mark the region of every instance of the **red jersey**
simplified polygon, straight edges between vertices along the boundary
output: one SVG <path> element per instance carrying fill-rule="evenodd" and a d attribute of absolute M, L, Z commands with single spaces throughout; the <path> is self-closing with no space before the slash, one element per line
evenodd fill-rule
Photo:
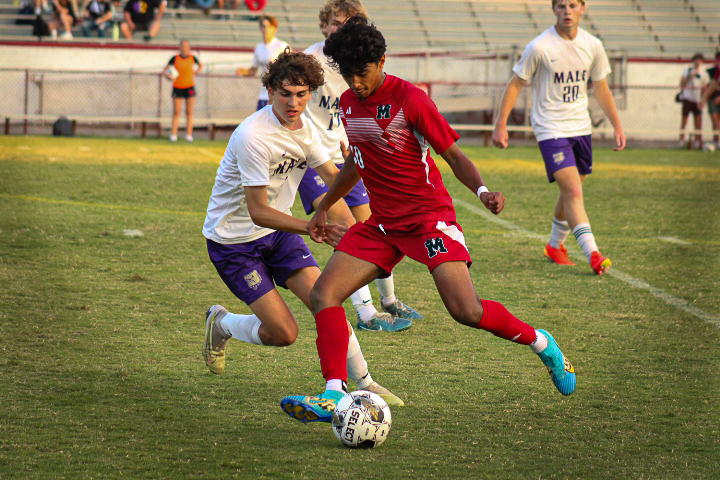
<path fill-rule="evenodd" d="M 368 192 L 372 214 L 368 221 L 371 225 L 400 226 L 413 224 L 424 221 L 455 221 L 456 217 L 451 197 L 444 186 L 440 172 L 428 152 L 429 145 L 439 154 L 448 149 L 459 137 L 440 113 L 428 95 L 410 83 L 388 74 L 383 84 L 377 91 L 362 101 L 352 90 L 347 90 L 340 98 L 341 116 L 359 173 Z"/>

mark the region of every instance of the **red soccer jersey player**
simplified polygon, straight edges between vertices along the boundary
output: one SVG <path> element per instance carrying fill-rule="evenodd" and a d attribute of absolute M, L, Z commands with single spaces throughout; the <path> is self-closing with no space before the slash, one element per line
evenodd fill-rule
<path fill-rule="evenodd" d="M 346 379 L 345 363 L 348 332 L 342 303 L 354 290 L 380 276 L 387 275 L 405 255 L 428 266 L 441 298 L 451 316 L 461 324 L 489 331 L 498 337 L 530 346 L 548 368 L 556 388 L 564 395 L 569 395 L 575 390 L 575 373 L 550 334 L 532 327 L 516 318 L 498 302 L 478 299 L 468 271 L 470 258 L 461 229 L 455 222 L 455 212 L 438 170 L 428 153 L 429 145 L 444 158 L 460 181 L 478 195 L 485 207 L 497 215 L 504 207 L 504 198 L 500 192 L 488 192 L 476 167 L 455 143 L 457 136 L 425 93 L 406 82 L 383 72 L 385 43 L 381 33 L 364 18 L 353 17 L 327 40 L 323 50 L 351 88 L 341 96 L 340 104 L 351 149 L 342 148 L 346 160 L 336 180 L 318 207 L 307 229 L 315 240 L 322 239 L 327 210 L 361 178 L 369 194 L 372 215 L 367 222 L 355 224 L 345 235 L 310 293 L 318 330 L 317 346 L 327 391 L 318 396 L 290 396 L 282 398 L 281 407 L 291 416 L 302 421 L 330 421 L 336 403 L 342 397 Z"/>

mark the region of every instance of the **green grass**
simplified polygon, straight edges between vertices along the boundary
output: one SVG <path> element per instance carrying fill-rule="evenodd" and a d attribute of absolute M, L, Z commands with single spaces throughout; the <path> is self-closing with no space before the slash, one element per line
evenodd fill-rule
<path fill-rule="evenodd" d="M 224 286 L 208 259 L 201 231 L 204 211 L 225 143 L 170 144 L 161 140 L 2 137 L 0 147 L 0 478 L 453 478 L 714 479 L 720 477 L 720 324 L 703 320 L 613 276 L 595 277 L 586 264 L 561 268 L 542 259 L 542 240 L 513 233 L 459 205 L 457 209 L 474 262 L 471 272 L 479 296 L 500 301 L 520 318 L 552 332 L 576 367 L 579 389 L 568 399 L 556 393 L 541 362 L 525 348 L 455 324 L 446 313 L 424 267 L 406 260 L 395 269 L 397 295 L 427 316 L 403 334 L 358 334 L 375 378 L 405 399 L 407 407 L 393 409 L 393 426 L 387 443 L 373 451 L 350 451 L 341 446 L 326 424 L 303 425 L 282 414 L 278 403 L 282 395 L 319 392 L 323 385 L 316 353 L 314 321 L 298 300 L 284 294 L 300 325 L 300 339 L 290 348 L 271 348 L 231 342 L 226 373 L 210 375 L 199 356 L 206 307 L 219 302 L 236 311 L 248 311 Z M 585 189 L 587 209 L 600 247 L 620 271 L 693 305 L 717 320 L 720 306 L 720 156 L 701 152 L 655 150 L 599 151 Z M 492 190 L 503 190 L 508 200 L 502 218 L 536 234 L 547 235 L 557 188 L 547 185 L 536 148 L 487 149 L 466 147 Z M 440 161 L 450 194 L 465 202 L 479 204 Z M 310 245 L 322 264 L 330 257 L 330 248 Z M 688 245 L 669 244 L 657 237 L 677 237 Z M 143 231 L 143 236 L 125 236 L 125 229 Z"/>

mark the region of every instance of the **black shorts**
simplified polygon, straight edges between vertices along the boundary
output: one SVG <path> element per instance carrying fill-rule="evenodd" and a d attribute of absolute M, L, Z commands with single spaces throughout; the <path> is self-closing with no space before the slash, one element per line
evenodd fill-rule
<path fill-rule="evenodd" d="M 187 88 L 177 88 L 173 87 L 172 94 L 172 98 L 191 98 L 196 96 L 196 91 L 194 86 Z"/>
<path fill-rule="evenodd" d="M 688 116 L 691 112 L 695 117 L 701 114 L 697 103 L 692 101 L 682 100 L 682 116 Z"/>
<path fill-rule="evenodd" d="M 148 32 L 150 27 L 152 24 L 152 22 L 148 23 L 144 23 L 134 22 L 135 28 L 134 32 Z"/>

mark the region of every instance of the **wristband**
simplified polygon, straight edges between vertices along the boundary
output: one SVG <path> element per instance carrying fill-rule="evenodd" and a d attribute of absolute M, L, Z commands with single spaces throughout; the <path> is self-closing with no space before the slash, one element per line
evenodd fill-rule
<path fill-rule="evenodd" d="M 487 187 L 483 185 L 484 186 L 479 187 L 477 191 L 477 193 L 478 199 L 482 193 L 489 192 L 488 188 Z"/>

